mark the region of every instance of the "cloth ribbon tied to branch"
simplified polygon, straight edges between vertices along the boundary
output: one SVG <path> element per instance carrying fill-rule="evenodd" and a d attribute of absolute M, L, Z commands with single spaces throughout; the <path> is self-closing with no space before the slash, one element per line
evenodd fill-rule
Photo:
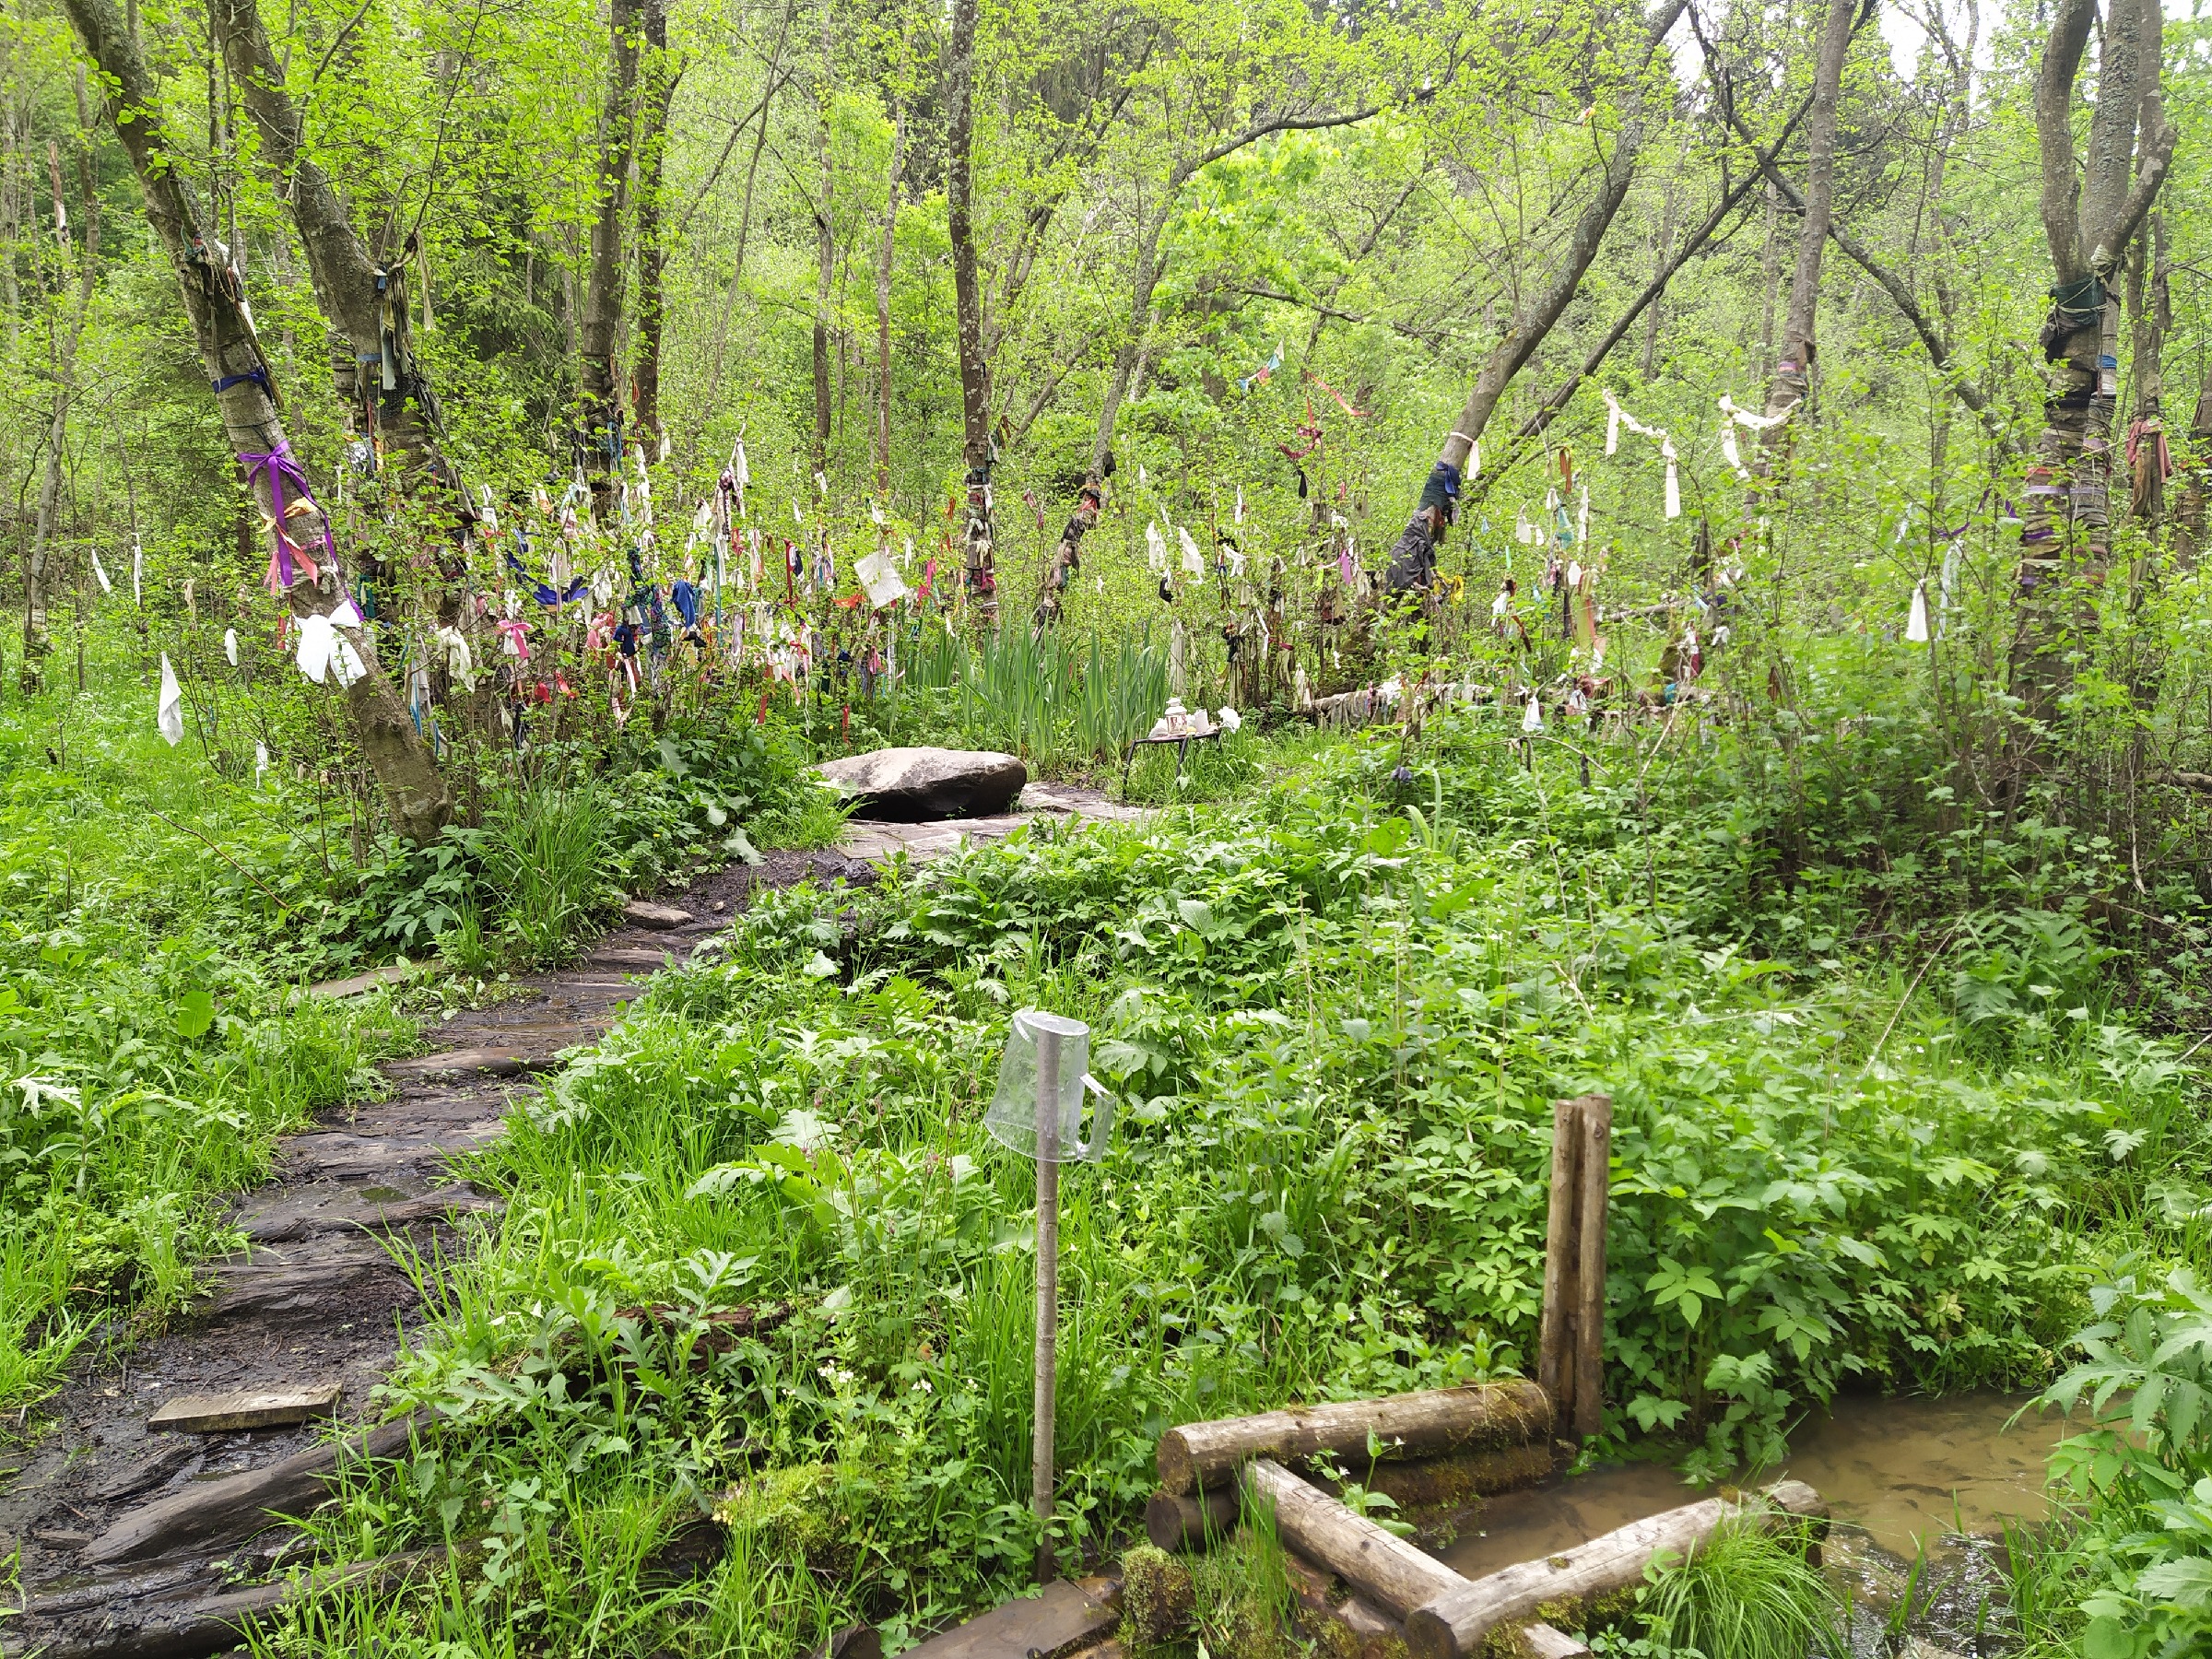
<path fill-rule="evenodd" d="M 265 473 L 270 503 L 265 525 L 273 536 L 272 555 L 264 582 L 274 594 L 288 591 L 297 579 L 301 567 L 310 580 L 319 580 L 321 572 L 313 560 L 286 532 L 290 518 L 312 513 L 323 519 L 323 537 L 327 557 L 335 563 L 335 554 L 327 518 L 314 501 L 307 477 L 290 453 L 288 440 L 280 439 L 271 451 L 243 453 L 237 457 L 244 468 L 249 488 L 257 474 Z M 297 488 L 298 499 L 288 506 L 285 491 L 288 481 Z"/>
<path fill-rule="evenodd" d="M 1736 428 L 1763 432 L 1786 422 L 1798 407 L 1795 404 L 1777 415 L 1768 416 L 1748 411 L 1736 405 L 1729 395 L 1724 394 L 1718 398 L 1718 407 L 1722 416 L 1722 446 L 1724 457 L 1740 477 L 1747 477 L 1736 438 Z"/>
<path fill-rule="evenodd" d="M 1612 456 L 1618 449 L 1619 429 L 1624 426 L 1631 432 L 1658 441 L 1665 466 L 1664 508 L 1665 519 L 1674 520 L 1681 514 L 1677 451 L 1665 429 L 1645 425 L 1628 415 L 1608 389 L 1600 393 L 1608 409 L 1606 453 Z"/>

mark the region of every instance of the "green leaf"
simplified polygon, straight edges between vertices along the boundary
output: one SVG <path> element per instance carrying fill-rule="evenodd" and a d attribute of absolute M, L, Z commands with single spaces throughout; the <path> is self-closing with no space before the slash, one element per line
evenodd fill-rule
<path fill-rule="evenodd" d="M 214 1021 L 214 999 L 206 989 L 196 988 L 187 992 L 180 998 L 175 1010 L 175 1024 L 178 1034 L 186 1039 L 197 1039 L 206 1033 Z"/>

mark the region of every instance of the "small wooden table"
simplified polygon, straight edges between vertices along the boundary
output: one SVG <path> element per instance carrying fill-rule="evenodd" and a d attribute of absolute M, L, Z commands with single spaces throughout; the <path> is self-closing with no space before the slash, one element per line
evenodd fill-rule
<path fill-rule="evenodd" d="M 1184 774 L 1189 747 L 1193 742 L 1218 741 L 1228 728 L 1216 724 L 1204 731 L 1186 733 L 1181 735 L 1153 735 L 1148 734 L 1131 742 L 1125 753 L 1122 787 L 1123 798 L 1126 798 L 1129 779 L 1135 753 L 1143 747 L 1173 745 L 1177 750 L 1176 774 L 1179 783 Z"/>

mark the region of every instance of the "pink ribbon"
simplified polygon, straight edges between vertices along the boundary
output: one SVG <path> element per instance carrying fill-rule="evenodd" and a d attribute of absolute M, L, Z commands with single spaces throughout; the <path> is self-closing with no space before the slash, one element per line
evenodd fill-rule
<path fill-rule="evenodd" d="M 531 656 L 526 639 L 530 627 L 529 623 L 519 618 L 500 618 L 495 625 L 503 637 L 506 647 L 520 662 L 528 662 Z"/>

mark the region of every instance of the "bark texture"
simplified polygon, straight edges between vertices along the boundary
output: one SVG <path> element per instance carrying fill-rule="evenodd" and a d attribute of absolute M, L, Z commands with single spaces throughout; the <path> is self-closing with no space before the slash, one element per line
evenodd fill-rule
<path fill-rule="evenodd" d="M 2077 167 L 2072 112 L 2082 63 L 2097 17 L 2094 0 L 2060 0 L 2038 73 L 2034 102 L 2041 171 L 2040 210 L 2052 259 L 2053 306 L 2040 336 L 2051 369 L 2037 459 L 2027 470 L 2018 590 L 2018 615 L 2011 658 L 2013 687 L 2032 724 L 2019 753 L 2030 770 L 2045 747 L 2039 728 L 2055 711 L 2071 642 L 2096 631 L 2096 596 L 2105 579 L 2111 543 L 2112 434 L 2116 397 L 2120 300 L 2111 285 L 2122 254 L 2149 209 L 2171 160 L 2175 134 L 2162 113 L 2162 14 L 2157 0 L 2116 0 L 2101 30 L 2086 166 Z"/>
<path fill-rule="evenodd" d="M 636 229 L 638 250 L 637 344 L 632 379 L 633 424 L 641 437 L 652 450 L 663 434 L 659 406 L 662 344 L 665 323 L 665 171 L 668 118 L 681 69 L 668 49 L 666 0 L 642 0 L 643 58 L 641 68 L 643 88 L 639 114 Z"/>
<path fill-rule="evenodd" d="M 962 389 L 962 457 L 966 511 L 963 547 L 965 578 L 971 604 L 980 622 L 994 620 L 997 609 L 991 472 L 994 457 L 990 432 L 990 401 L 973 217 L 974 87 L 978 0 L 952 0 L 947 61 L 947 220 L 952 259 L 958 349 Z"/>
<path fill-rule="evenodd" d="M 109 88 L 109 114 L 141 185 L 149 223 L 171 258 L 205 372 L 214 385 L 227 440 L 234 453 L 269 453 L 285 444 L 286 437 L 263 354 L 240 302 L 236 276 L 212 229 L 198 223 L 159 108 L 158 89 L 115 0 L 66 0 L 70 22 Z M 410 841 L 432 840 L 452 814 L 452 800 L 434 760 L 380 665 L 373 638 L 365 629 L 340 629 L 366 670 L 344 694 L 354 735 L 382 788 L 394 830 Z M 341 592 L 337 571 L 325 564 L 322 581 L 296 581 L 283 597 L 294 616 L 328 613 Z M 270 510 L 270 468 L 258 473 L 259 506 Z"/>
<path fill-rule="evenodd" d="M 1532 1382 L 1510 1382 L 1290 1408 L 1243 1418 L 1182 1425 L 1165 1431 L 1159 1443 L 1157 1460 L 1162 1484 L 1168 1492 L 1182 1495 L 1232 1483 L 1240 1465 L 1259 1455 L 1292 1462 L 1324 1454 L 1368 1460 L 1371 1434 L 1381 1442 L 1380 1458 L 1390 1461 L 1529 1443 L 1548 1437 L 1554 1418 L 1545 1392 Z"/>
<path fill-rule="evenodd" d="M 1818 347 L 1816 324 L 1822 256 L 1832 224 L 1833 182 L 1842 74 L 1860 0 L 1830 0 L 1815 68 L 1813 94 L 1807 123 L 1807 165 L 1796 252 L 1777 357 L 1766 394 L 1765 413 L 1771 418 L 1792 411 L 1810 392 Z M 1756 511 L 1779 457 L 1787 450 L 1791 428 L 1787 423 L 1767 429 L 1752 467 L 1751 504 Z"/>
<path fill-rule="evenodd" d="M 622 324 L 626 271 L 622 229 L 635 137 L 642 14 L 646 0 L 611 0 L 609 65 L 601 124 L 600 158 L 586 288 L 579 334 L 580 426 L 594 515 L 601 527 L 611 525 L 623 444 L 623 420 L 615 360 Z"/>

